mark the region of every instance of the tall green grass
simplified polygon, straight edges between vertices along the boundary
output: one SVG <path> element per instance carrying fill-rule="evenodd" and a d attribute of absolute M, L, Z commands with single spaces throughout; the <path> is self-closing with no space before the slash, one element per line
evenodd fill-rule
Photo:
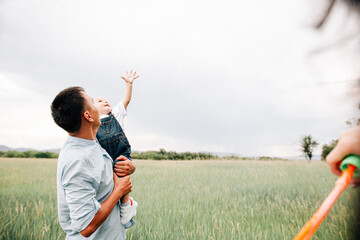
<path fill-rule="evenodd" d="M 56 159 L 0 159 L 0 239 L 64 239 L 65 235 L 58 223 L 57 214 L 56 187 Z"/>
<path fill-rule="evenodd" d="M 127 231 L 127 239 L 292 239 L 305 223 L 312 215 L 333 187 L 336 177 L 330 173 L 326 163 L 284 162 L 227 161 L 219 160 L 215 161 L 135 161 L 138 169 L 132 177 L 134 187 L 131 194 L 139 203 L 136 219 L 136 225 Z M 65 235 L 58 223 L 56 204 L 56 160 L 0 159 L 0 239 L 64 239 Z M 359 204 L 359 189 L 346 189 L 312 239 L 360 239 Z"/>

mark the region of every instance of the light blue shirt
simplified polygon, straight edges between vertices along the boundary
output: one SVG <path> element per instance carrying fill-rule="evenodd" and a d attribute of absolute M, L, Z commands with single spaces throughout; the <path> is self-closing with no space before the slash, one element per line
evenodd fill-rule
<path fill-rule="evenodd" d="M 60 225 L 66 233 L 66 240 L 79 239 L 112 239 L 121 240 L 126 239 L 126 233 L 124 227 L 120 222 L 120 207 L 118 202 L 110 214 L 100 227 L 88 238 L 83 237 L 80 232 L 88 226 L 101 207 L 101 203 L 106 200 L 114 188 L 113 177 L 112 160 L 105 150 L 100 146 L 96 140 L 90 140 L 68 136 L 59 156 L 57 170 L 57 185 L 58 213 Z"/>

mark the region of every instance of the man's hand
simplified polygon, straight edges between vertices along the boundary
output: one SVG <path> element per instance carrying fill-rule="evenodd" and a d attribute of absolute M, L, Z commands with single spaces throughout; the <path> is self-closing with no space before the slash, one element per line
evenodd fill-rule
<path fill-rule="evenodd" d="M 136 70 L 133 74 L 131 69 L 129 74 L 128 70 L 126 73 L 126 77 L 121 76 L 122 79 L 127 83 L 134 83 L 132 82 L 140 76 L 136 76 Z"/>
<path fill-rule="evenodd" d="M 114 173 L 113 172 L 114 186 L 114 191 L 117 195 L 119 198 L 119 199 L 123 196 L 127 194 L 132 191 L 132 184 L 130 178 L 130 176 L 125 176 L 121 178 L 117 177 L 118 176 Z"/>
<path fill-rule="evenodd" d="M 114 169 L 115 174 L 119 177 L 122 177 L 127 176 L 135 172 L 136 168 L 133 162 L 126 158 L 127 157 L 121 156 L 117 158 L 118 162 L 115 164 Z"/>

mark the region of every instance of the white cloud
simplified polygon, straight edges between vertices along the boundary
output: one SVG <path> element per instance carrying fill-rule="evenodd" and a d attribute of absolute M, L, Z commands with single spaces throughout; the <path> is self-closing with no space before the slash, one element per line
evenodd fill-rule
<path fill-rule="evenodd" d="M 27 147 L 39 149 L 58 148 L 59 146 L 59 140 L 63 140 L 65 134 L 60 132 L 51 119 L 50 110 L 50 98 L 41 92 L 37 92 L 25 87 L 26 85 L 31 84 L 32 80 L 25 76 L 19 74 L 13 73 L 0 72 L 0 79 L 1 83 L 0 88 L 0 108 L 3 113 L 0 123 L 1 128 L 0 135 L 0 139 L 2 139 L 2 143 L 12 147 Z"/>

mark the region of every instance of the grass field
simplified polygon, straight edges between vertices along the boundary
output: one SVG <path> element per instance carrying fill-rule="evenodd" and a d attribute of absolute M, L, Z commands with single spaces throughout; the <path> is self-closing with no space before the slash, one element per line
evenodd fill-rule
<path fill-rule="evenodd" d="M 135 161 L 138 169 L 132 178 L 134 187 L 131 194 L 139 203 L 135 226 L 127 231 L 127 239 L 270 239 L 292 239 L 319 206 L 333 187 L 336 177 L 330 173 L 326 164 L 321 162 L 311 163 L 297 162 L 212 161 Z M 0 159 L 0 239 L 64 239 L 65 235 L 58 223 L 56 203 L 56 159 Z M 359 204 L 359 189 L 346 189 L 312 239 L 360 239 Z"/>

